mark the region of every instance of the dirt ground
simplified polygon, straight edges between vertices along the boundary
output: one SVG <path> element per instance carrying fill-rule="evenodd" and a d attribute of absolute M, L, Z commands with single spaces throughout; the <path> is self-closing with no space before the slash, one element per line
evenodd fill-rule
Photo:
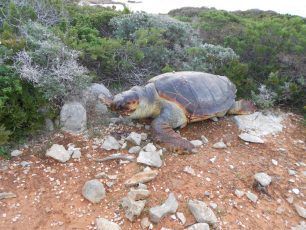
<path fill-rule="evenodd" d="M 169 192 L 173 192 L 179 203 L 178 211 L 183 212 L 187 220 L 184 226 L 176 219 L 166 216 L 153 229 L 167 228 L 172 229 L 183 229 L 196 222 L 187 207 L 187 200 L 192 199 L 199 199 L 208 204 L 212 202 L 218 204 L 214 212 L 218 218 L 220 229 L 290 229 L 304 219 L 297 214 L 293 204 L 298 204 L 305 208 L 306 182 L 305 184 L 306 131 L 299 116 L 291 114 L 284 120 L 284 131 L 276 135 L 266 136 L 264 144 L 248 144 L 238 138 L 239 131 L 231 117 L 225 117 L 216 122 L 210 120 L 196 123 L 189 125 L 180 131 L 182 135 L 190 140 L 199 139 L 204 134 L 210 142 L 199 149 L 199 153 L 191 155 L 177 155 L 173 153 L 163 153 L 164 165 L 158 169 L 159 175 L 152 181 L 147 184 L 151 194 L 140 217 L 133 224 L 125 218 L 124 210 L 120 206 L 121 200 L 130 190 L 124 186 L 124 182 L 137 172 L 142 171 L 145 166 L 135 163 L 120 164 L 118 159 L 101 163 L 95 162 L 92 158 L 101 158 L 117 152 L 93 148 L 94 138 L 102 139 L 108 132 L 116 137 L 127 136 L 132 130 L 138 132 L 147 132 L 150 138 L 150 132 L 141 127 L 122 125 L 108 126 L 97 128 L 90 132 L 87 138 L 83 136 L 73 136 L 66 133 L 54 133 L 29 146 L 23 151 L 23 155 L 7 161 L 1 160 L 0 183 L 0 192 L 14 192 L 18 197 L 0 200 L 0 229 L 95 229 L 95 219 L 100 216 L 121 224 L 121 229 L 141 229 L 140 220 L 144 217 L 148 217 L 149 208 L 163 203 L 167 198 Z M 92 204 L 83 197 L 81 193 L 82 187 L 86 181 L 94 178 L 98 172 L 105 172 L 111 175 L 117 175 L 117 179 L 112 187 L 108 188 L 105 184 L 110 179 L 99 179 L 106 187 L 106 197 L 98 204 Z M 65 163 L 59 163 L 52 159 L 44 157 L 47 148 L 56 143 L 64 145 L 67 149 L 67 144 L 72 143 L 81 148 L 82 155 L 80 159 L 71 159 Z M 257 191 L 253 186 L 253 175 L 258 172 L 265 172 L 274 178 L 268 189 L 268 195 Z M 255 205 L 245 196 L 239 198 L 233 193 L 236 189 L 254 192 L 259 198 Z M 222 139 L 230 146 L 225 149 L 215 149 L 211 146 Z M 184 166 L 190 166 L 196 171 L 196 176 L 183 172 Z M 32 164 L 28 167 L 23 167 L 19 164 L 24 160 Z M 290 176 L 287 169 L 296 170 L 296 175 Z M 300 192 L 297 196 L 291 190 L 297 187 Z M 293 196 L 292 205 L 286 200 Z M 213 164 L 210 159 L 216 156 L 216 160 Z M 274 166 L 272 159 L 276 160 L 278 164 Z M 122 154 L 128 151 L 122 150 Z"/>

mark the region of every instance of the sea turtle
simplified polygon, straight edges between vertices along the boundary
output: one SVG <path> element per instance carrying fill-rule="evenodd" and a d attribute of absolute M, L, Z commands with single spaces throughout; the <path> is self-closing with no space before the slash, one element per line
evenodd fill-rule
<path fill-rule="evenodd" d="M 130 90 L 117 94 L 110 103 L 111 110 L 116 111 L 125 116 L 128 116 L 133 119 L 150 118 L 154 118 L 152 125 L 153 136 L 156 141 L 161 142 L 169 149 L 173 151 L 186 152 L 193 152 L 195 147 L 187 140 L 182 138 L 174 129 L 184 127 L 189 123 L 203 120 L 214 117 L 221 117 L 227 114 L 248 114 L 254 112 L 255 108 L 252 102 L 244 100 L 235 101 L 236 87 L 227 77 L 201 72 L 175 72 L 158 75 L 149 80 L 147 85 L 143 86 L 133 86 Z"/>

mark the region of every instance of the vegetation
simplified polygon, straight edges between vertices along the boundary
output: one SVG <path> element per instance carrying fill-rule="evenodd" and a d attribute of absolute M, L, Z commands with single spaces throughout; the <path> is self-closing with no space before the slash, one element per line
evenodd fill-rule
<path fill-rule="evenodd" d="M 263 108 L 278 104 L 302 108 L 305 98 L 306 20 L 300 17 L 253 11 L 231 13 L 204 8 L 187 8 L 169 12 L 172 17 L 142 13 L 132 13 L 127 9 L 120 11 L 99 7 L 80 7 L 70 1 L 62 0 L 9 0 L 0 4 L 0 145 L 4 145 L 11 141 L 15 141 L 41 128 L 47 115 L 52 118 L 58 116 L 58 109 L 66 99 L 80 95 L 82 90 L 92 81 L 102 82 L 108 86 L 122 88 L 146 82 L 148 78 L 164 72 L 185 70 L 204 71 L 227 76 L 237 85 L 239 97 L 252 98 Z"/>

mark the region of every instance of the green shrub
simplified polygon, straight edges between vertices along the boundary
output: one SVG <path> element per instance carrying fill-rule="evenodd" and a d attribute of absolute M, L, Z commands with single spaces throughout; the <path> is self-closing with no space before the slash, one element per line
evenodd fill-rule
<path fill-rule="evenodd" d="M 0 146 L 1 146 L 7 143 L 9 139 L 9 137 L 11 134 L 11 132 L 5 129 L 4 125 L 0 125 Z"/>

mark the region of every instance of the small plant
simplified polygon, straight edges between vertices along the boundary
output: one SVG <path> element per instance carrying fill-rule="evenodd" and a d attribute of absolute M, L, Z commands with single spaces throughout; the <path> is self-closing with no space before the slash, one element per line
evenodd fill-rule
<path fill-rule="evenodd" d="M 0 146 L 1 146 L 7 143 L 9 139 L 9 137 L 11 134 L 11 132 L 5 129 L 4 125 L 2 125 L 4 124 L 0 125 Z"/>
<path fill-rule="evenodd" d="M 257 94 L 253 91 L 251 92 L 252 98 L 256 105 L 263 109 L 265 109 L 269 108 L 273 106 L 275 102 L 277 94 L 274 92 L 270 90 L 264 85 L 260 85 L 260 86 L 258 89 L 259 93 Z"/>

